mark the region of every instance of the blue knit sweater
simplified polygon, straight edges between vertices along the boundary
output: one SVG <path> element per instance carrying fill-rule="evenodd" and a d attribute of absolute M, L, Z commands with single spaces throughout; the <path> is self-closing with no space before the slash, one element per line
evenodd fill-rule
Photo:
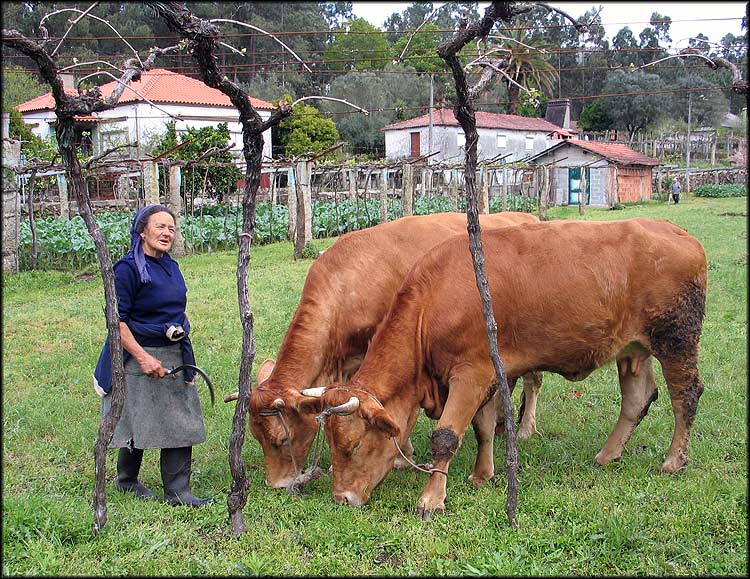
<path fill-rule="evenodd" d="M 185 311 L 187 303 L 187 288 L 182 274 L 176 261 L 166 254 L 161 258 L 156 258 L 146 255 L 146 261 L 151 279 L 150 284 L 141 282 L 133 255 L 131 251 L 114 264 L 115 284 L 118 301 L 118 310 L 119 320 L 127 324 L 140 346 L 155 347 L 167 346 L 175 343 L 166 336 L 166 330 L 171 326 L 182 325 L 186 335 L 180 342 L 183 354 L 183 363 L 195 365 L 195 359 L 189 336 L 190 326 Z M 107 395 L 111 390 L 112 380 L 109 335 L 102 349 L 94 375 L 94 383 Z M 195 376 L 195 371 L 185 369 L 184 376 L 188 382 Z M 123 348 L 123 363 L 127 362 L 132 355 Z"/>

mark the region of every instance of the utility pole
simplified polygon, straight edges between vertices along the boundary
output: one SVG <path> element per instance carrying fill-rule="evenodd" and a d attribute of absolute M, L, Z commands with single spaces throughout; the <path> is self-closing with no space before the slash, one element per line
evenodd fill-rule
<path fill-rule="evenodd" d="M 685 192 L 686 196 L 690 189 L 690 171 L 689 173 L 690 166 L 691 144 L 691 126 L 692 92 L 688 92 L 688 108 L 687 131 L 686 156 L 686 169 Z"/>
<path fill-rule="evenodd" d="M 431 153 L 432 155 L 432 146 L 433 124 L 433 116 L 432 118 L 434 99 L 434 76 L 432 73 L 430 76 L 430 91 L 429 114 L 428 139 L 428 150 L 427 165 L 431 164 L 432 160 Z"/>

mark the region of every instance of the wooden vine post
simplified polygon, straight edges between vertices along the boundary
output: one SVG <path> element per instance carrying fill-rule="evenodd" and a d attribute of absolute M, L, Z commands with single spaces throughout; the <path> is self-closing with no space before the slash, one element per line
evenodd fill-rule
<path fill-rule="evenodd" d="M 139 79 L 142 71 L 149 70 L 157 56 L 166 51 L 158 48 L 152 49 L 150 56 L 143 62 L 138 57 L 128 59 L 123 67 L 125 71 L 118 80 L 118 85 L 109 97 L 103 99 L 98 88 L 79 92 L 76 96 L 66 93 L 53 56 L 56 49 L 49 53 L 45 46 L 48 41 L 45 29 L 40 25 L 45 33 L 41 42 L 30 40 L 17 31 L 2 29 L 2 42 L 27 56 L 34 61 L 44 82 L 50 85 L 55 104 L 55 111 L 57 119 L 56 134 L 59 153 L 68 176 L 69 185 L 77 201 L 80 214 L 94 243 L 104 284 L 106 325 L 109 333 L 112 371 L 111 409 L 101 422 L 95 447 L 94 523 L 92 529 L 95 534 L 103 528 L 107 520 L 105 491 L 106 469 L 106 451 L 122 412 L 124 401 L 124 369 L 113 267 L 106 241 L 94 218 L 89 195 L 81 164 L 76 156 L 74 118 L 113 108 L 129 83 Z M 76 9 L 69 10 L 81 15 L 71 25 L 71 29 L 86 13 Z"/>
<path fill-rule="evenodd" d="M 262 133 L 292 113 L 292 106 L 281 101 L 276 112 L 264 122 L 250 102 L 249 95 L 219 70 L 216 54 L 221 36 L 219 29 L 216 25 L 196 17 L 181 2 L 148 2 L 170 29 L 180 34 L 184 46 L 198 62 L 203 83 L 227 95 L 239 112 L 239 120 L 242 127 L 243 143 L 242 147 L 246 168 L 242 205 L 243 209 L 242 231 L 239 235 L 238 246 L 237 284 L 239 313 L 243 331 L 242 352 L 239 375 L 239 390 L 229 447 L 229 464 L 233 479 L 232 491 L 227 500 L 230 522 L 235 535 L 244 533 L 243 509 L 246 503 L 249 485 L 242 453 L 246 426 L 254 357 L 254 321 L 249 299 L 248 278 L 250 259 L 250 250 L 255 233 L 256 198 L 260 182 L 262 156 L 264 140 Z"/>
<path fill-rule="evenodd" d="M 457 94 L 454 112 L 465 133 L 465 161 L 464 180 L 467 203 L 467 226 L 476 281 L 481 298 L 489 345 L 489 349 L 502 399 L 505 416 L 506 442 L 506 473 L 508 484 L 508 495 L 506 503 L 506 512 L 511 526 L 517 527 L 517 467 L 518 463 L 513 409 L 503 361 L 498 350 L 497 337 L 497 324 L 494 317 L 491 296 L 484 266 L 484 258 L 479 221 L 478 198 L 476 179 L 478 134 L 473 104 L 476 94 L 469 88 L 464 70 L 458 56 L 459 51 L 469 42 L 486 37 L 498 20 L 510 21 L 510 13 L 502 7 L 507 3 L 494 2 L 486 9 L 484 17 L 477 23 L 470 24 L 460 29 L 448 40 L 439 45 L 437 49 L 438 54 L 447 64 L 453 74 Z"/>

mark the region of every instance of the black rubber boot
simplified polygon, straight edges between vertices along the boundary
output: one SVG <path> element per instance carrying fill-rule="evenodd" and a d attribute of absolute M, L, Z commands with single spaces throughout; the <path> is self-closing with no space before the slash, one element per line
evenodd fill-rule
<path fill-rule="evenodd" d="M 165 501 L 172 506 L 187 505 L 194 507 L 199 507 L 205 504 L 213 502 L 213 498 L 200 499 L 194 496 L 190 489 L 192 447 L 186 447 L 167 449 L 161 449 L 160 461 L 161 473 L 164 489 Z"/>
<path fill-rule="evenodd" d="M 154 494 L 142 483 L 138 480 L 138 476 L 143 458 L 143 449 L 123 447 L 119 449 L 117 464 L 117 478 L 115 484 L 115 488 L 120 491 L 133 493 L 137 498 L 144 499 L 150 499 L 154 498 Z"/>

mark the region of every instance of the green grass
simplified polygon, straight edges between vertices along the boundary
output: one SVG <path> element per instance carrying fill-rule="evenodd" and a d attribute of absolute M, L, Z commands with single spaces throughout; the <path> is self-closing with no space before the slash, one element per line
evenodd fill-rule
<path fill-rule="evenodd" d="M 688 197 L 678 205 L 649 203 L 614 211 L 588 209 L 584 219 L 605 220 L 641 216 L 668 219 L 686 228 L 705 245 L 709 262 L 709 290 L 700 361 L 705 387 L 694 426 L 688 466 L 674 476 L 658 473 L 672 436 L 673 418 L 662 376 L 656 372 L 661 395 L 635 432 L 620 461 L 601 469 L 591 462 L 616 421 L 620 398 L 614 366 L 608 365 L 577 384 L 546 373 L 538 410 L 538 436 L 519 443 L 519 529 L 510 529 L 505 512 L 504 438 L 496 443 L 496 480 L 477 490 L 465 481 L 473 466 L 475 440 L 469 432 L 450 469 L 446 514 L 423 523 L 414 510 L 426 478 L 418 472 L 393 472 L 360 510 L 334 504 L 330 474 L 310 484 L 301 497 L 265 488 L 261 448 L 248 433 L 243 452 L 251 484 L 244 516 L 247 532 L 235 537 L 228 522 L 226 499 L 232 483 L 227 461 L 234 405 L 221 402 L 223 396 L 236 390 L 241 348 L 236 285 L 236 253 L 219 252 L 180 259 L 189 290 L 189 312 L 199 364 L 210 374 L 217 390 L 217 406 L 212 409 L 202 388 L 208 441 L 194 449 L 193 489 L 198 496 L 215 495 L 215 504 L 196 510 L 139 502 L 112 490 L 116 452 L 107 453 L 107 523 L 100 535 L 92 536 L 93 448 L 98 433 L 100 401 L 91 387 L 91 375 L 105 335 L 102 281 L 60 272 L 28 273 L 3 276 L 3 470 L 2 507 L 3 575 L 97 576 L 120 575 L 496 575 L 746 575 L 747 558 L 747 199 L 703 199 Z M 293 261 L 291 243 L 277 243 L 252 250 L 250 285 L 255 324 L 256 368 L 264 358 L 275 356 L 300 295 L 310 260 Z M 433 422 L 421 416 L 413 438 L 420 462 L 428 459 Z M 146 451 L 141 479 L 161 496 L 157 451 Z M 577 208 L 552 208 L 549 217 L 578 219 Z M 315 240 L 320 250 L 334 241 Z"/>

